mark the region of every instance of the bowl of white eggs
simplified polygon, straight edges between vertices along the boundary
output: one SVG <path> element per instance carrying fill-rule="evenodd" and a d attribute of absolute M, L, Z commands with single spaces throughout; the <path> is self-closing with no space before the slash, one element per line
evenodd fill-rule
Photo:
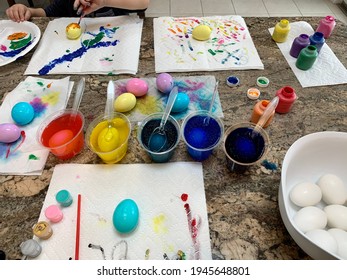
<path fill-rule="evenodd" d="M 309 255 L 314 259 L 347 259 L 347 133 L 330 131 L 309 134 L 295 141 L 286 153 L 282 166 L 281 177 L 281 184 L 279 190 L 279 203 L 280 213 L 287 230 L 298 245 Z"/>

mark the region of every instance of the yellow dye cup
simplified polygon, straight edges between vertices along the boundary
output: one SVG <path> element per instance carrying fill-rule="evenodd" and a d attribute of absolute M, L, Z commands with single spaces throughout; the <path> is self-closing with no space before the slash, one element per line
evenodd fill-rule
<path fill-rule="evenodd" d="M 104 163 L 110 164 L 119 162 L 125 155 L 127 151 L 128 145 L 128 141 L 130 136 L 131 130 L 131 125 L 129 119 L 125 115 L 121 113 L 115 112 L 113 120 L 109 125 L 108 119 L 103 115 L 98 117 L 91 122 L 87 129 L 85 138 L 88 147 L 91 151 L 95 153 L 102 159 Z M 105 151 L 106 150 L 99 146 L 100 142 L 100 137 L 104 137 L 105 131 L 109 129 L 110 124 L 112 129 L 112 133 L 117 132 L 117 140 L 115 145 L 113 149 Z"/>

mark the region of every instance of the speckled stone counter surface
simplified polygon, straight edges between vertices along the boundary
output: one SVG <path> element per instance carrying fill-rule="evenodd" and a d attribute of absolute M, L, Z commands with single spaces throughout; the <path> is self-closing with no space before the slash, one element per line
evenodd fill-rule
<path fill-rule="evenodd" d="M 280 18 L 245 18 L 248 28 L 265 68 L 264 70 L 172 73 L 174 77 L 182 75 L 215 75 L 220 81 L 219 90 L 223 111 L 225 116 L 224 121 L 225 128 L 242 121 L 249 121 L 255 102 L 246 97 L 247 88 L 255 86 L 257 76 L 267 76 L 270 80 L 270 86 L 262 90 L 262 99 L 269 99 L 274 96 L 276 90 L 286 85 L 292 86 L 296 91 L 298 98 L 290 113 L 281 115 L 276 114 L 274 121 L 266 129 L 270 137 L 271 147 L 266 157 L 268 161 L 277 165 L 277 169 L 269 170 L 260 164 L 253 167 L 241 175 L 232 173 L 227 169 L 225 156 L 220 145 L 209 159 L 203 162 L 203 168 L 213 259 L 311 259 L 297 245 L 286 230 L 280 215 L 278 203 L 278 192 L 280 184 L 282 162 L 287 151 L 293 142 L 305 135 L 315 132 L 330 130 L 347 132 L 347 85 L 302 88 L 276 44 L 271 39 L 268 29 L 276 24 Z M 50 154 L 42 176 L 0 176 L 0 247 L 7 255 L 7 259 L 18 259 L 22 257 L 19 248 L 21 242 L 32 237 L 32 227 L 37 221 L 55 165 L 61 162 Z M 85 129 L 93 118 L 104 111 L 107 84 L 110 76 L 86 75 L 86 89 L 80 108 L 86 119 Z M 154 61 L 153 18 L 145 18 L 137 77 L 155 77 Z M 33 52 L 20 59 L 0 68 L 0 100 L 26 78 L 23 75 Z M 333 34 L 328 40 L 328 44 L 342 63 L 347 66 L 346 46 L 347 40 L 347 27 L 338 21 Z M 133 128 L 127 155 L 120 163 L 151 163 L 150 159 L 140 147 L 136 137 L 136 124 L 132 124 Z M 65 163 L 101 164 L 100 159 L 85 147 L 82 153 Z M 184 143 L 181 141 L 171 161 L 191 161 L 185 150 Z M 241 79 L 241 85 L 236 88 L 229 88 L 224 81 L 228 75 L 236 75 Z M 292 22 L 302 20 L 309 22 L 315 30 L 320 18 L 289 18 Z M 49 19 L 37 18 L 32 20 L 44 31 Z M 130 78 L 130 75 L 118 75 L 112 79 Z M 80 77 L 72 74 L 71 80 L 78 81 Z M 53 78 L 62 78 L 64 75 L 49 75 Z M 68 106 L 73 105 L 71 97 Z"/>

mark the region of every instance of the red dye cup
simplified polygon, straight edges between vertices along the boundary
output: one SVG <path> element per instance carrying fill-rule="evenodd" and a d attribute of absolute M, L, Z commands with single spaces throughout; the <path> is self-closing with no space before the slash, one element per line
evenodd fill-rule
<path fill-rule="evenodd" d="M 84 117 L 82 113 L 78 111 L 71 109 L 64 109 L 66 110 L 61 110 L 47 117 L 41 124 L 37 132 L 37 139 L 40 144 L 47 148 L 49 148 L 50 152 L 62 160 L 66 160 L 70 159 L 79 153 L 83 149 L 84 145 L 84 135 L 83 131 L 84 123 Z"/>

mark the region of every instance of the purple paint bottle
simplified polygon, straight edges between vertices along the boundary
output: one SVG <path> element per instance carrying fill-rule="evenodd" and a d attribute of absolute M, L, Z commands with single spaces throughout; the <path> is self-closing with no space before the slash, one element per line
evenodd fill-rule
<path fill-rule="evenodd" d="M 318 54 L 319 53 L 325 42 L 324 36 L 322 32 L 315 32 L 314 34 L 309 37 L 310 41 L 310 45 L 314 45 L 317 49 Z"/>
<path fill-rule="evenodd" d="M 310 40 L 308 35 L 306 34 L 300 34 L 299 36 L 295 38 L 293 42 L 290 50 L 290 54 L 291 56 L 296 58 L 298 57 L 301 50 L 309 45 L 310 45 Z"/>

